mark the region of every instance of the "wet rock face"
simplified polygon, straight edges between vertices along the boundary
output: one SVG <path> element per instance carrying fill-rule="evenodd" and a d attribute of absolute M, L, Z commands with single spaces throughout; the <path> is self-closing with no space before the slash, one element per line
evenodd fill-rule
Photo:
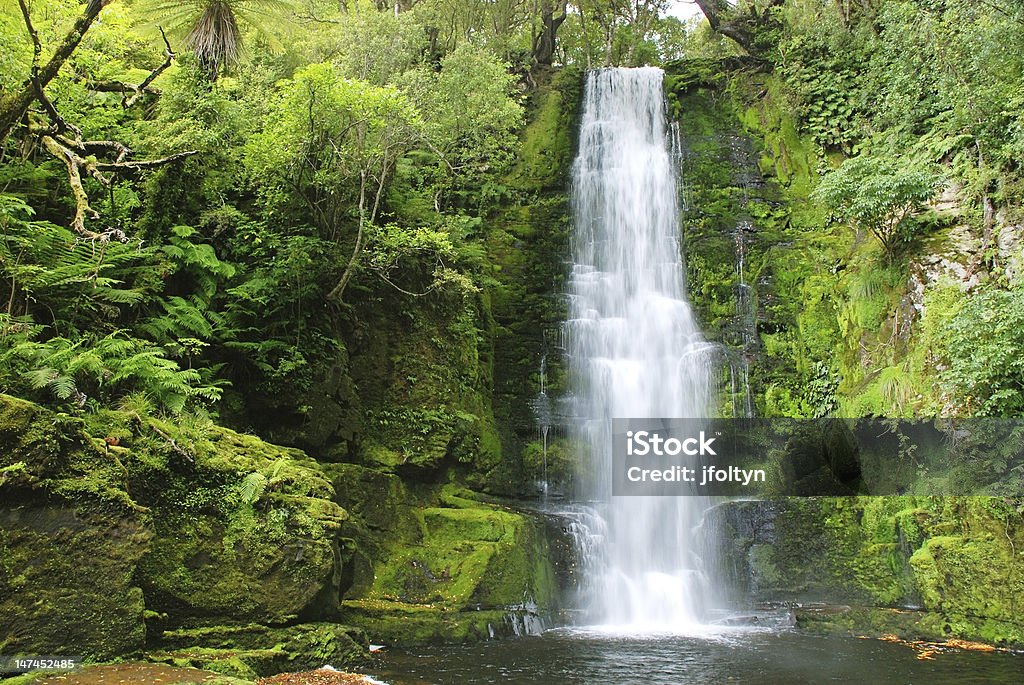
<path fill-rule="evenodd" d="M 1016 607 L 1024 587 L 1019 550 L 1024 549 L 1024 536 L 1010 524 L 1020 519 L 1019 502 L 1003 498 L 903 497 L 798 498 L 723 503 L 709 512 L 709 522 L 722 532 L 722 563 L 737 597 L 756 602 L 813 602 L 856 606 L 855 610 L 805 616 L 802 620 L 814 629 L 874 633 L 889 632 L 933 638 L 964 637 L 1006 644 L 1024 644 L 1024 621 Z"/>
<path fill-rule="evenodd" d="M 406 484 L 399 477 L 349 463 L 324 466 L 335 486 L 337 501 L 353 514 L 341 531 L 347 541 L 341 621 L 364 628 L 371 642 L 390 644 L 481 640 L 515 632 L 534 617 L 549 616 L 558 610 L 559 592 L 554 551 L 543 518 L 480 500 L 477 494 L 453 484 L 440 487 Z M 513 613 L 518 623 L 508 619 Z"/>
<path fill-rule="evenodd" d="M 33 404 L 0 395 L 0 647 L 3 653 L 72 654 L 109 658 L 141 648 L 145 639 L 143 594 L 134 577 L 138 561 L 147 551 L 151 537 L 148 514 L 129 500 L 121 487 L 123 476 L 109 457 L 86 439 L 77 423 L 67 422 Z"/>

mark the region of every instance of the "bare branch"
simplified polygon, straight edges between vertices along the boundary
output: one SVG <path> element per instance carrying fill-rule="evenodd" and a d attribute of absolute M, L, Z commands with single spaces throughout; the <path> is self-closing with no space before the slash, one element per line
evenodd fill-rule
<path fill-rule="evenodd" d="M 34 80 L 38 75 L 41 58 L 42 50 L 41 42 L 32 22 L 29 8 L 24 0 L 19 0 L 19 4 L 26 27 L 33 44 L 33 53 L 32 76 Z"/>
<path fill-rule="evenodd" d="M 21 119 L 42 90 L 55 78 L 60 69 L 78 46 L 86 32 L 104 7 L 114 0 L 89 0 L 85 10 L 77 19 L 47 63 L 40 67 L 39 60 L 41 49 L 24 0 L 19 0 L 23 15 L 27 22 L 27 28 L 34 41 L 34 50 L 38 50 L 32 77 L 26 81 L 20 90 L 0 99 L 0 140 L 4 139 Z"/>
<path fill-rule="evenodd" d="M 63 162 L 67 169 L 69 181 L 75 201 L 76 208 L 74 217 L 72 221 L 72 228 L 75 232 L 92 239 L 101 238 L 100 234 L 88 230 L 85 226 L 85 218 L 99 219 L 99 214 L 89 206 L 89 198 L 83 186 L 80 170 L 84 162 L 80 157 L 66 147 L 57 142 L 52 136 L 44 135 L 40 138 L 45 148 L 55 157 Z"/>
<path fill-rule="evenodd" d="M 166 157 L 152 160 L 125 161 L 110 163 L 96 162 L 94 165 L 97 170 L 118 173 L 139 172 L 173 163 L 198 154 L 198 150 L 191 150 L 176 153 Z"/>
<path fill-rule="evenodd" d="M 153 81 L 168 68 L 170 67 L 175 58 L 175 54 L 171 46 L 162 26 L 159 29 L 165 45 L 165 61 L 151 72 L 139 85 L 134 87 L 135 94 L 130 98 L 122 100 L 122 105 L 126 109 L 131 107 L 149 92 L 153 92 L 148 90 Z"/>
<path fill-rule="evenodd" d="M 155 433 L 164 440 L 173 451 L 190 463 L 195 463 L 195 457 L 179 445 L 175 439 L 159 428 L 151 421 L 145 424 Z"/>

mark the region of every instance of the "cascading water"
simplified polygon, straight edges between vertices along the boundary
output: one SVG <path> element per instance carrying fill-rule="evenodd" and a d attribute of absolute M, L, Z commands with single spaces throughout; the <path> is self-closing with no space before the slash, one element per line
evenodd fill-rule
<path fill-rule="evenodd" d="M 578 152 L 572 173 L 575 223 L 573 263 L 569 285 L 570 317 L 566 324 L 567 352 L 574 383 L 573 400 L 579 441 L 585 451 L 579 484 L 603 525 L 601 541 L 590 548 L 583 602 L 588 621 L 632 632 L 656 631 L 701 632 L 712 595 L 694 533 L 709 502 L 699 497 L 611 497 L 610 428 L 611 418 L 686 417 L 708 416 L 714 347 L 703 339 L 685 296 L 684 269 L 679 239 L 680 221 L 674 141 L 666 121 L 661 70 L 611 68 L 587 74 Z"/>

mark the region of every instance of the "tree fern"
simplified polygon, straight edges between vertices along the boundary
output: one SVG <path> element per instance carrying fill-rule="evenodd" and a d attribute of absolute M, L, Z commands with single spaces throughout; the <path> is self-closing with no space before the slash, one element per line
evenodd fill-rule
<path fill-rule="evenodd" d="M 184 1 L 144 0 L 142 8 L 168 29 L 172 36 L 181 40 L 195 55 L 212 80 L 216 78 L 222 67 L 230 67 L 238 62 L 243 52 L 242 39 L 244 27 L 256 31 L 267 44 L 275 43 L 269 29 L 280 26 L 281 20 L 294 5 L 286 0 L 188 0 Z"/>

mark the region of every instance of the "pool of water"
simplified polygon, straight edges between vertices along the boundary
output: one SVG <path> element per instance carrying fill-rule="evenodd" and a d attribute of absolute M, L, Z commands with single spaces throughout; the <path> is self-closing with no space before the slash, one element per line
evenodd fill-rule
<path fill-rule="evenodd" d="M 539 636 L 461 646 L 439 646 L 387 652 L 375 668 L 367 669 L 371 674 L 394 685 L 434 685 L 486 683 L 546 685 L 597 684 L 605 685 L 632 684 L 658 685 L 744 683 L 763 685 L 814 683 L 862 683 L 876 685 L 934 685 L 974 683 L 1024 683 L 1024 654 L 944 649 L 928 655 L 904 645 L 869 639 L 813 636 L 790 630 L 737 630 L 708 636 L 656 635 L 638 637 L 581 629 L 556 629 Z"/>

